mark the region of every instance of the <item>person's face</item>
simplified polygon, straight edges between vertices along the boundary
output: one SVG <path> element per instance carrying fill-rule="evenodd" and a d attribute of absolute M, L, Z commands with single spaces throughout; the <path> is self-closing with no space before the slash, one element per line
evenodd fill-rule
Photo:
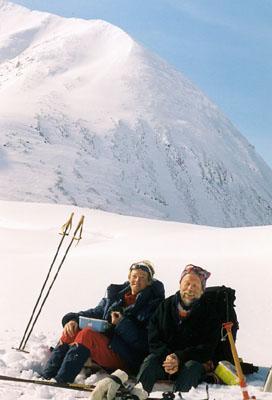
<path fill-rule="evenodd" d="M 132 294 L 136 294 L 140 292 L 140 291 L 144 289 L 150 284 L 149 277 L 148 273 L 140 269 L 136 269 L 131 271 L 128 278 L 129 278 L 130 288 L 131 286 L 131 292 Z"/>
<path fill-rule="evenodd" d="M 189 305 L 195 300 L 200 298 L 203 293 L 203 291 L 200 278 L 195 274 L 193 273 L 189 273 L 184 276 L 180 283 L 180 292 L 181 298 L 183 301 L 185 305 Z"/>

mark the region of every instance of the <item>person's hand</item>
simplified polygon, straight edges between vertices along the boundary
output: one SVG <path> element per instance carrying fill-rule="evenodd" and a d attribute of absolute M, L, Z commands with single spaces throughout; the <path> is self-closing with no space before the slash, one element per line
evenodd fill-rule
<path fill-rule="evenodd" d="M 179 368 L 179 360 L 176 354 L 174 353 L 171 354 L 166 357 L 166 358 L 163 363 L 163 367 L 166 373 L 171 374 L 173 374 L 177 372 Z"/>
<path fill-rule="evenodd" d="M 116 394 L 121 384 L 123 384 L 127 381 L 128 377 L 128 375 L 123 371 L 119 369 L 115 371 L 110 375 L 117 378 L 116 381 L 113 379 L 109 377 L 107 377 L 99 381 L 96 385 L 90 396 L 90 400 L 103 400 L 101 399 L 113 400 L 116 396 Z M 119 383 L 116 382 L 118 381 Z"/>
<path fill-rule="evenodd" d="M 65 324 L 65 325 L 63 329 L 63 335 L 67 336 L 72 337 L 76 334 L 79 329 L 78 323 L 75 321 L 72 320 Z"/>
<path fill-rule="evenodd" d="M 117 325 L 123 318 L 123 316 L 120 312 L 116 311 L 113 311 L 111 314 L 111 322 L 113 325 Z"/>

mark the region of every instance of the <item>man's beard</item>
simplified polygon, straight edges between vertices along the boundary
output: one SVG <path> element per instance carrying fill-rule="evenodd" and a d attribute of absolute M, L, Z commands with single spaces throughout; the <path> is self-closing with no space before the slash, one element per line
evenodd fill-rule
<path fill-rule="evenodd" d="M 188 292 L 182 292 L 181 295 L 181 299 L 183 303 L 185 306 L 190 308 L 195 303 L 201 296 L 200 294 L 198 297 L 195 295 L 190 299 L 184 297 L 184 295 Z"/>

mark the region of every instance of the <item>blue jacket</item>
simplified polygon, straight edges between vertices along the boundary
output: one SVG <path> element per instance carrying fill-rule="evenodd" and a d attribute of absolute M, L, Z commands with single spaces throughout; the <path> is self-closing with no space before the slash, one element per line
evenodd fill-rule
<path fill-rule="evenodd" d="M 107 289 L 106 297 L 103 298 L 95 308 L 90 309 L 76 313 L 69 313 L 64 316 L 62 322 L 63 326 L 71 320 L 79 321 L 79 316 L 101 319 L 111 321 L 110 315 L 112 311 L 121 311 L 124 317 L 116 326 L 112 325 L 109 331 L 105 334 L 110 337 L 109 345 L 125 362 L 131 372 L 135 373 L 148 353 L 148 335 L 147 326 L 150 318 L 157 307 L 164 298 L 164 288 L 163 283 L 157 280 L 153 280 L 151 285 L 139 292 L 136 298 L 136 302 L 132 305 L 123 309 L 123 304 L 124 294 L 130 291 L 129 281 L 122 284 L 111 284 Z"/>

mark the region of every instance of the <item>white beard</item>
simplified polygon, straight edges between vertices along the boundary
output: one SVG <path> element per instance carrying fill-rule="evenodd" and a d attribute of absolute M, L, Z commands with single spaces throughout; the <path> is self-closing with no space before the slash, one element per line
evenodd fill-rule
<path fill-rule="evenodd" d="M 200 298 L 202 294 L 201 294 L 198 296 L 192 297 L 194 298 L 189 299 L 186 297 L 184 297 L 184 292 L 181 293 L 181 298 L 184 304 L 184 305 L 189 306 L 193 304 L 194 302 Z"/>

